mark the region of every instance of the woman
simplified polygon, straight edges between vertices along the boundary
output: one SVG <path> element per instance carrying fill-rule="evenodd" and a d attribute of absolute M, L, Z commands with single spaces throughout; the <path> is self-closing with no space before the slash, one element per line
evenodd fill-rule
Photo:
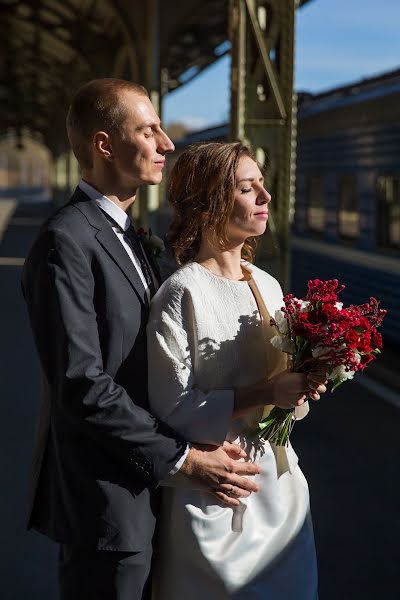
<path fill-rule="evenodd" d="M 282 291 L 276 279 L 250 263 L 252 255 L 251 239 L 264 233 L 268 217 L 269 194 L 264 188 L 262 175 L 255 159 L 248 149 L 239 143 L 229 144 L 210 143 L 191 147 L 180 156 L 171 174 L 169 193 L 174 212 L 171 239 L 177 261 L 182 267 L 164 283 L 153 301 L 148 329 L 149 375 L 149 398 L 152 412 L 192 442 L 219 445 L 226 439 L 240 443 L 250 459 L 257 461 L 263 472 L 255 477 L 260 491 L 238 501 L 235 508 L 228 507 L 208 493 L 189 488 L 180 474 L 171 476 L 163 489 L 159 544 L 153 586 L 155 600 L 221 600 L 228 599 L 315 600 L 317 596 L 317 572 L 307 483 L 297 464 L 298 460 L 292 448 L 277 448 L 267 442 L 260 442 L 254 432 L 266 406 L 294 407 L 305 413 L 307 395 L 317 400 L 325 388 L 318 376 L 312 378 L 288 372 L 285 355 L 272 347 L 268 340 L 274 333 L 268 317 L 282 306 Z"/>

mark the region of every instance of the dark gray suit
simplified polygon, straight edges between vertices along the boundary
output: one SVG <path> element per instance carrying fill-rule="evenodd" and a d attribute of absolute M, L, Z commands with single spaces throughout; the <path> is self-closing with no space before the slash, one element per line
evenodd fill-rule
<path fill-rule="evenodd" d="M 44 225 L 25 262 L 22 281 L 34 336 L 43 372 L 44 390 L 33 470 L 32 497 L 29 525 L 65 545 L 87 551 L 142 552 L 149 548 L 154 530 L 156 507 L 155 488 L 174 466 L 187 445 L 176 434 L 147 412 L 146 322 L 148 315 L 148 303 L 144 288 L 135 268 L 99 207 L 78 188 L 69 203 Z"/>

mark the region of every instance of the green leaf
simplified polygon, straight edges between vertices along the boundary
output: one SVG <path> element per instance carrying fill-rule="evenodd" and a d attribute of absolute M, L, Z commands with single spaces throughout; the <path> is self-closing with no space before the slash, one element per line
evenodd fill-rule
<path fill-rule="evenodd" d="M 331 392 L 332 392 L 340 386 L 343 382 L 343 381 L 338 378 L 337 378 L 333 380 L 332 389 L 331 387 Z"/>

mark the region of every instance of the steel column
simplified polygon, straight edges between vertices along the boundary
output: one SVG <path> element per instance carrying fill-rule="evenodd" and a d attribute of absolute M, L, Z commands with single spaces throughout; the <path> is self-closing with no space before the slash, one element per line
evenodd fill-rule
<path fill-rule="evenodd" d="M 259 248 L 257 261 L 275 274 L 286 288 L 289 272 L 289 226 L 294 204 L 295 178 L 295 143 L 296 135 L 295 102 L 293 90 L 294 36 L 294 19 L 297 2 L 293 0 L 230 0 L 229 30 L 232 49 L 230 139 L 250 144 L 266 170 L 266 185 L 273 197 L 269 227 Z"/>

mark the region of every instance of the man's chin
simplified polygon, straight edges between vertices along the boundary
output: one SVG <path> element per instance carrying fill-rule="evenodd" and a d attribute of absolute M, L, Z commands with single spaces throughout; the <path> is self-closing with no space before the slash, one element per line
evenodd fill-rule
<path fill-rule="evenodd" d="M 143 181 L 144 184 L 149 185 L 157 185 L 161 183 L 162 179 L 162 173 L 158 173 L 154 175 L 152 175 L 150 176 Z"/>

